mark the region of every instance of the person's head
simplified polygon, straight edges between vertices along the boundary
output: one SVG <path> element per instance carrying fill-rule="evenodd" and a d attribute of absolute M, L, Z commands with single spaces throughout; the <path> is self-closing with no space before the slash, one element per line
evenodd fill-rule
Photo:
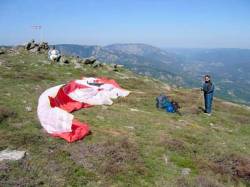
<path fill-rule="evenodd" d="M 205 75 L 204 78 L 205 82 L 210 82 L 211 80 L 211 76 L 209 75 Z"/>

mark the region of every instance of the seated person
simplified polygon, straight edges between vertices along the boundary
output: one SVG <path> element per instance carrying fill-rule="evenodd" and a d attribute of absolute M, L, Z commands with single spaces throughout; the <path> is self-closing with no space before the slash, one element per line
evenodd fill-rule
<path fill-rule="evenodd" d="M 49 50 L 48 54 L 48 58 L 53 61 L 57 61 L 58 62 L 61 56 L 60 52 L 54 48 L 56 47 L 54 46 L 53 45 L 52 49 Z"/>

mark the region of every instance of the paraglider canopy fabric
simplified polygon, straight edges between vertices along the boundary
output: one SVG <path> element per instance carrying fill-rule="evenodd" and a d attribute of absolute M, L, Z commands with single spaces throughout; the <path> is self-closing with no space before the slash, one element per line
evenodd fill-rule
<path fill-rule="evenodd" d="M 87 123 L 82 123 L 75 119 L 71 112 L 84 108 L 91 107 L 95 105 L 110 105 L 114 102 L 110 99 L 115 99 L 118 97 L 124 97 L 128 95 L 129 91 L 122 89 L 118 83 L 114 80 L 105 78 L 84 78 L 80 80 L 74 80 L 64 85 L 61 85 L 50 88 L 41 94 L 38 105 L 37 113 L 42 126 L 44 127 L 47 132 L 56 137 L 61 137 L 69 142 L 73 142 L 83 138 L 90 133 L 90 130 Z"/>

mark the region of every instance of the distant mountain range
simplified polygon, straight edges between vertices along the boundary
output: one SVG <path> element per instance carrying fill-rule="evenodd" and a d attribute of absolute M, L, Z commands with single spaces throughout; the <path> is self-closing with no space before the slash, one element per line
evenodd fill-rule
<path fill-rule="evenodd" d="M 250 105 L 250 49 L 166 49 L 162 49 L 152 46 L 144 44 L 115 44 L 102 47 L 100 46 L 75 45 L 69 44 L 61 44 L 55 46 L 63 53 L 69 55 L 76 55 L 82 57 L 94 56 L 101 61 L 108 63 L 112 63 L 123 64 L 128 68 L 140 74 L 142 74 L 155 77 L 168 82 L 174 86 L 191 87 L 201 87 L 202 74 L 211 74 L 216 85 L 216 96 L 239 103 Z"/>
<path fill-rule="evenodd" d="M 108 63 L 124 64 L 128 68 L 138 73 L 159 78 L 162 80 L 166 80 L 171 83 L 177 85 L 185 85 L 182 79 L 178 74 L 179 68 L 181 68 L 177 62 L 180 60 L 177 55 L 170 54 L 167 52 L 158 48 L 149 45 L 143 44 L 115 44 L 102 47 L 98 46 L 93 46 L 65 44 L 55 45 L 63 54 L 72 55 L 76 55 L 85 58 L 91 56 L 95 56 L 99 60 Z"/>

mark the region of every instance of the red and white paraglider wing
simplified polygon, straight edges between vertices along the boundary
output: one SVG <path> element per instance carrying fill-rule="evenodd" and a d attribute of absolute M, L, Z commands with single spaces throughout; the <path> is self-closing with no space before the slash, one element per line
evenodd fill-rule
<path fill-rule="evenodd" d="M 63 138 L 69 142 L 73 142 L 77 140 L 81 139 L 88 135 L 90 132 L 88 125 L 86 123 L 82 123 L 75 119 L 71 112 L 84 108 L 90 107 L 94 105 L 110 105 L 114 102 L 110 99 L 115 99 L 120 96 L 123 97 L 127 96 L 130 92 L 126 90 L 121 88 L 115 80 L 103 78 L 94 78 L 84 78 L 80 80 L 76 80 L 72 81 L 65 85 L 61 85 L 50 88 L 41 94 L 38 105 L 37 111 L 39 120 L 46 131 L 52 135 Z"/>

